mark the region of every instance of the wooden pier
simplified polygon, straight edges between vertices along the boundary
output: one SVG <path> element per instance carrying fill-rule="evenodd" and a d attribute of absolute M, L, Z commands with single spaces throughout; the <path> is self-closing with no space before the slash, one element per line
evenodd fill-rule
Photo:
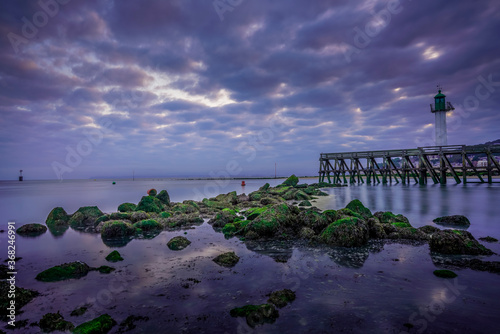
<path fill-rule="evenodd" d="M 488 146 L 480 145 L 475 146 L 455 145 L 442 146 L 419 147 L 415 149 L 407 149 L 336 153 L 320 153 L 319 181 L 333 183 L 381 183 L 401 182 L 404 184 L 412 182 L 426 184 L 429 177 L 436 184 L 446 184 L 447 177 L 453 177 L 456 183 L 489 183 L 500 182 L 500 179 L 493 177 L 500 175 L 500 163 L 495 159 L 495 155 L 500 155 L 500 145 L 492 145 Z M 472 157 L 480 157 L 481 163 L 473 164 Z"/>

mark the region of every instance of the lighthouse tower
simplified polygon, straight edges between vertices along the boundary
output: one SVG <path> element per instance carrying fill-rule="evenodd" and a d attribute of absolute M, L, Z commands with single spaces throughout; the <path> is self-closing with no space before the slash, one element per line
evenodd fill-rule
<path fill-rule="evenodd" d="M 446 112 L 453 110 L 455 109 L 450 102 L 445 101 L 446 96 L 440 92 L 442 87 L 438 86 L 438 94 L 434 97 L 435 101 L 434 107 L 431 103 L 431 112 L 435 114 L 435 140 L 436 146 L 443 146 L 447 145 L 447 139 L 446 116 Z"/>

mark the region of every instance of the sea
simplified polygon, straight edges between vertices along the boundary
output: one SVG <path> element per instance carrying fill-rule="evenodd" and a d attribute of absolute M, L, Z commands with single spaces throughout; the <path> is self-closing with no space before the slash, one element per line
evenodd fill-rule
<path fill-rule="evenodd" d="M 302 242 L 245 242 L 235 237 L 227 239 L 206 222 L 194 228 L 163 232 L 151 239 L 134 239 L 120 247 L 105 244 L 98 234 L 85 233 L 69 229 L 61 236 L 53 236 L 49 231 L 38 237 L 16 236 L 16 286 L 39 291 L 40 295 L 24 307 L 15 317 L 19 327 L 9 328 L 9 333 L 40 333 L 36 324 L 44 314 L 58 312 L 75 326 L 107 313 L 118 323 L 109 333 L 147 333 L 490 333 L 497 332 L 500 309 L 500 275 L 468 269 L 452 268 L 458 275 L 457 279 L 445 279 L 434 276 L 432 271 L 443 268 L 433 262 L 428 244 L 384 241 L 372 241 L 367 246 L 353 249 L 312 245 Z M 0 229 L 6 231 L 9 221 L 17 227 L 30 223 L 44 223 L 50 211 L 59 206 L 73 214 L 79 207 L 97 205 L 104 213 L 116 212 L 119 204 L 126 202 L 137 203 L 148 189 L 167 190 L 172 201 L 198 200 L 233 191 L 249 194 L 268 182 L 272 186 L 282 183 L 283 179 L 247 179 L 243 187 L 240 180 L 186 180 L 160 178 L 127 180 L 0 181 Z M 445 215 L 466 215 L 472 223 L 467 230 L 477 238 L 489 236 L 500 239 L 500 184 L 457 184 L 451 179 L 447 185 L 389 184 L 359 184 L 323 190 L 330 195 L 316 199 L 313 204 L 323 210 L 344 208 L 352 199 L 360 199 L 372 212 L 389 211 L 406 216 L 414 227 L 429 225 L 444 228 L 433 223 L 434 218 Z M 296 300 L 279 310 L 279 317 L 272 323 L 257 324 L 242 318 L 231 317 L 229 310 L 249 304 L 265 304 L 271 292 L 287 288 L 296 292 Z M 38 273 L 53 266 L 72 261 L 82 261 L 93 267 L 109 265 L 117 269 L 108 275 L 93 271 L 81 279 L 47 283 L 34 280 Z M 241 259 L 233 268 L 220 267 L 213 260 L 216 255 L 233 250 Z M 165 245 L 173 236 L 185 236 L 193 243 L 182 251 L 172 251 Z M 0 234 L 0 263 L 7 258 L 7 232 Z M 125 260 L 111 264 L 104 259 L 115 248 Z M 119 325 L 130 315 L 137 317 L 133 328 Z M 85 305 L 89 310 L 81 316 L 72 316 L 71 311 Z M 499 254 L 500 243 L 482 243 Z M 486 261 L 500 261 L 499 255 L 480 257 Z M 314 183 L 318 179 L 302 179 L 300 183 Z M 9 325 L 0 323 L 0 329 Z"/>

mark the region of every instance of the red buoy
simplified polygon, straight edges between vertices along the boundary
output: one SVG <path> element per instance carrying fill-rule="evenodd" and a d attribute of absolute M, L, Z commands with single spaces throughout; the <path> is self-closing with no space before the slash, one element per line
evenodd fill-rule
<path fill-rule="evenodd" d="M 241 186 L 245 186 L 246 185 L 244 180 L 243 182 L 242 180 L 241 185 Z"/>

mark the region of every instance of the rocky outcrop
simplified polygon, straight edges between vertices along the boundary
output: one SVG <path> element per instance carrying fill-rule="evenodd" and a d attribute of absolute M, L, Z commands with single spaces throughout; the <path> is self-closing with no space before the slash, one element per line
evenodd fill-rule
<path fill-rule="evenodd" d="M 443 254 L 453 254 L 476 255 L 491 255 L 494 253 L 482 245 L 473 237 L 471 233 L 463 230 L 442 230 L 431 234 L 429 244 L 431 251 Z"/>
<path fill-rule="evenodd" d="M 369 232 L 367 224 L 360 219 L 355 217 L 350 218 L 343 218 L 336 221 L 329 225 L 321 234 L 321 239 L 327 244 L 332 246 L 349 247 L 355 247 L 365 245 L 369 238 Z"/>
<path fill-rule="evenodd" d="M 96 206 L 90 206 L 86 207 L 81 207 L 73 214 L 69 220 L 69 223 L 72 228 L 87 231 L 92 231 L 97 224 L 96 223 L 98 218 L 104 215 L 102 211 Z"/>
<path fill-rule="evenodd" d="M 173 238 L 167 243 L 168 248 L 175 251 L 183 250 L 184 249 L 191 244 L 191 241 L 190 241 L 186 238 L 182 236 L 177 236 Z"/>
<path fill-rule="evenodd" d="M 27 224 L 22 226 L 16 230 L 16 233 L 22 236 L 33 237 L 39 236 L 43 234 L 47 231 L 47 227 L 44 225 L 43 225 L 35 223 L 31 224 Z"/>
<path fill-rule="evenodd" d="M 133 225 L 127 222 L 123 221 L 106 221 L 102 227 L 101 232 L 101 237 L 109 239 L 114 238 L 119 238 L 130 237 L 134 235 L 136 231 Z"/>
<path fill-rule="evenodd" d="M 466 217 L 462 215 L 453 215 L 451 216 L 445 216 L 436 218 L 432 221 L 436 223 L 436 224 L 452 226 L 463 227 L 468 227 L 470 226 L 470 222 L 467 217 Z"/>

